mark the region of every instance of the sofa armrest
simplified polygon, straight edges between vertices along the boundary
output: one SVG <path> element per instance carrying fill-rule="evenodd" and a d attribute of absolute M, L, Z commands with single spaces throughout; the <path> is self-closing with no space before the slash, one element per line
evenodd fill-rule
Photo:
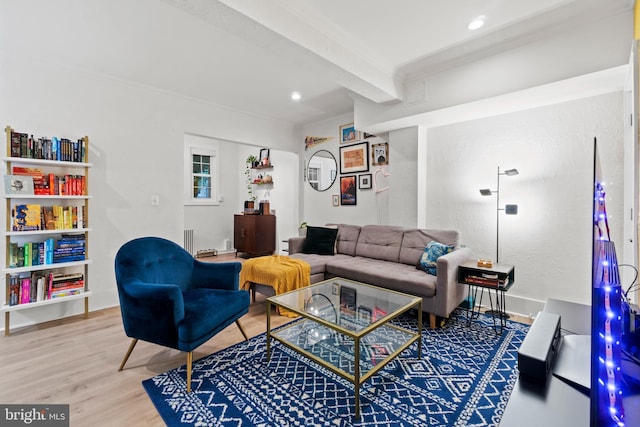
<path fill-rule="evenodd" d="M 470 248 L 460 248 L 437 259 L 436 298 L 436 314 L 447 318 L 451 312 L 460 304 L 465 297 L 466 293 L 466 286 L 458 283 L 457 278 L 458 268 L 462 263 L 471 258 L 472 254 Z"/>
<path fill-rule="evenodd" d="M 296 236 L 288 239 L 288 253 L 291 254 L 298 253 L 302 252 L 303 246 L 305 240 L 305 236 Z"/>
<path fill-rule="evenodd" d="M 176 334 L 168 331 L 175 331 L 179 322 L 183 320 L 185 315 L 183 294 L 179 287 L 173 284 L 146 283 L 136 279 L 119 285 L 120 287 L 119 297 L 124 328 L 127 336 L 140 339 L 154 343 L 171 346 L 176 344 L 167 344 L 175 340 L 175 338 L 167 338 Z"/>

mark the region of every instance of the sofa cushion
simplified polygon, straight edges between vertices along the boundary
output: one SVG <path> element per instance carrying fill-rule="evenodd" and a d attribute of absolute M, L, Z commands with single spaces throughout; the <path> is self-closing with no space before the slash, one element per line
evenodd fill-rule
<path fill-rule="evenodd" d="M 431 241 L 426 246 L 420 259 L 416 265 L 416 268 L 426 272 L 432 275 L 436 275 L 437 271 L 437 259 L 453 251 L 454 247 L 450 245 L 446 245 L 435 241 Z"/>
<path fill-rule="evenodd" d="M 395 226 L 369 225 L 362 227 L 360 233 L 356 247 L 356 256 L 358 256 L 387 261 L 398 262 L 403 236 L 403 228 Z"/>
<path fill-rule="evenodd" d="M 292 258 L 301 260 L 307 262 L 311 267 L 310 273 L 312 276 L 316 274 L 324 274 L 326 270 L 326 265 L 330 260 L 347 259 L 352 259 L 353 257 L 346 255 L 342 254 L 330 255 L 306 254 L 302 253 L 297 253 L 288 255 Z"/>
<path fill-rule="evenodd" d="M 355 256 L 355 250 L 358 239 L 360 232 L 361 226 L 342 224 L 327 224 L 327 226 L 337 226 L 338 232 L 336 244 L 336 253 L 348 255 Z"/>
<path fill-rule="evenodd" d="M 326 227 L 319 227 L 307 226 L 306 237 L 303 244 L 302 252 L 307 254 L 330 255 L 334 255 L 335 251 L 336 239 L 339 229 Z"/>
<path fill-rule="evenodd" d="M 404 233 L 398 261 L 412 266 L 416 266 L 424 252 L 425 248 L 430 241 L 435 241 L 458 248 L 459 244 L 459 232 L 455 230 L 441 230 L 419 229 L 407 229 Z"/>
<path fill-rule="evenodd" d="M 328 277 L 344 277 L 361 282 L 422 297 L 434 297 L 436 288 L 436 276 L 430 276 L 412 266 L 400 263 L 385 261 L 362 257 L 353 257 L 349 259 L 331 259 L 326 265 Z"/>

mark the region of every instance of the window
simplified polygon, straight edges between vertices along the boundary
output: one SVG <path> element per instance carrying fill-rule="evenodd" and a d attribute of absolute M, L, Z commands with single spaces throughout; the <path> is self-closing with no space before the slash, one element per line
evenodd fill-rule
<path fill-rule="evenodd" d="M 318 183 L 319 168 L 311 167 L 309 167 L 308 174 L 308 179 L 310 184 L 312 188 L 318 190 L 318 186 L 319 182 Z"/>
<path fill-rule="evenodd" d="M 211 156 L 199 154 L 192 154 L 192 167 L 193 189 L 193 193 L 192 197 L 195 199 L 211 199 L 212 196 L 211 191 L 211 185 L 212 181 L 211 174 Z"/>
<path fill-rule="evenodd" d="M 218 169 L 219 161 L 218 155 L 219 151 L 219 146 L 217 141 L 206 138 L 185 135 L 185 203 L 189 205 L 219 205 L 219 173 Z"/>

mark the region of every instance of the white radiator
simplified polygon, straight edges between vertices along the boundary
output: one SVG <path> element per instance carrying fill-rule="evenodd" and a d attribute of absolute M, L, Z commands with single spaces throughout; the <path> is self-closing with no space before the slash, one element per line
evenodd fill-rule
<path fill-rule="evenodd" d="M 184 232 L 184 243 L 183 245 L 184 249 L 188 252 L 193 256 L 194 254 L 194 230 L 192 229 L 185 229 Z"/>

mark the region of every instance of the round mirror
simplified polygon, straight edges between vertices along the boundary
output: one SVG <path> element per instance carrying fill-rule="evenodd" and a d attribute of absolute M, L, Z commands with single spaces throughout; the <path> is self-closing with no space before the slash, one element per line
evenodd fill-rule
<path fill-rule="evenodd" d="M 312 188 L 318 191 L 324 191 L 330 188 L 336 179 L 337 173 L 337 165 L 335 157 L 328 150 L 318 150 L 309 160 L 307 170 L 307 179 Z"/>

